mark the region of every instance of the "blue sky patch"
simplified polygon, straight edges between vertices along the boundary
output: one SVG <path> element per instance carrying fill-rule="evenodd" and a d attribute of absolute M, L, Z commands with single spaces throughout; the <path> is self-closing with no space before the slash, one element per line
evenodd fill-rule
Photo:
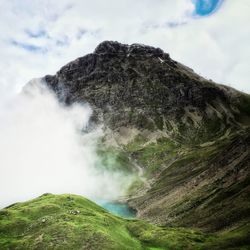
<path fill-rule="evenodd" d="M 13 41 L 12 39 L 11 44 L 22 49 L 26 50 L 30 52 L 41 53 L 46 53 L 47 51 L 47 49 L 43 47 L 38 46 L 27 43 L 21 42 L 14 40 Z"/>
<path fill-rule="evenodd" d="M 220 5 L 223 1 L 224 0 L 193 0 L 195 7 L 195 14 L 201 16 L 206 16 L 211 14 L 217 10 Z"/>
<path fill-rule="evenodd" d="M 37 38 L 48 37 L 48 36 L 45 30 L 39 30 L 35 31 L 27 30 L 25 32 L 29 37 L 33 38 Z"/>
<path fill-rule="evenodd" d="M 56 40 L 56 45 L 60 47 L 69 46 L 70 42 L 70 40 L 68 36 L 64 36 L 60 38 L 61 39 Z"/>

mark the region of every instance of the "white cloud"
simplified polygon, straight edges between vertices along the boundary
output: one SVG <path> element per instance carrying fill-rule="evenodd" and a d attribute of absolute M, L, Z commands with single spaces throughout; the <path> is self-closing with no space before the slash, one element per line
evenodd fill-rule
<path fill-rule="evenodd" d="M 38 80 L 33 80 L 33 86 L 26 87 L 23 93 L 9 100 L 0 106 L 0 150 L 1 154 L 0 159 L 0 208 L 15 202 L 27 200 L 48 192 L 53 193 L 71 193 L 83 195 L 91 198 L 114 199 L 121 195 L 124 190 L 125 182 L 128 186 L 132 176 L 125 175 L 117 171 L 112 172 L 107 172 L 100 171 L 100 160 L 96 152 L 97 142 L 103 134 L 99 128 L 88 133 L 82 133 L 82 129 L 87 126 L 91 111 L 89 106 L 75 105 L 66 108 L 60 105 L 53 94 L 46 89 L 37 87 Z"/>
<path fill-rule="evenodd" d="M 16 91 L 32 78 L 54 73 L 62 66 L 71 60 L 88 53 L 92 52 L 97 45 L 104 40 L 116 40 L 126 43 L 138 42 L 161 47 L 175 59 L 181 61 L 206 77 L 222 83 L 229 84 L 238 89 L 250 92 L 250 85 L 248 81 L 248 70 L 250 63 L 250 51 L 249 47 L 250 37 L 247 26 L 250 20 L 250 4 L 248 0 L 240 0 L 236 1 L 230 0 L 224 1 L 219 10 L 212 15 L 207 17 L 199 18 L 192 16 L 194 9 L 192 0 L 159 0 L 155 1 L 147 0 L 134 1 L 130 0 L 120 1 L 110 0 L 106 1 L 98 0 L 87 1 L 73 0 L 51 1 L 30 1 L 5 0 L 0 3 L 1 34 L 0 45 L 1 52 L 0 69 L 0 94 Z M 13 45 L 12 41 L 18 42 L 28 46 L 35 46 L 41 50 L 32 51 Z"/>
<path fill-rule="evenodd" d="M 71 0 L 55 1 L 34 1 L 28 0 L 22 1 L 12 0 L 1 1 L 1 33 L 0 46 L 1 50 L 0 71 L 1 76 L 0 85 L 0 93 L 18 90 L 31 78 L 42 76 L 48 73 L 54 73 L 67 62 L 92 51 L 98 43 L 104 40 L 116 40 L 127 43 L 138 42 L 158 46 L 162 48 L 174 58 L 192 67 L 198 72 L 208 78 L 231 85 L 241 90 L 250 91 L 248 80 L 248 68 L 250 64 L 250 51 L 249 47 L 250 37 L 250 32 L 247 32 L 247 24 L 250 20 L 250 4 L 248 0 L 241 0 L 237 1 L 229 0 L 225 1 L 217 12 L 210 16 L 201 18 L 192 17 L 194 7 L 191 0 L 164 1 L 160 0 L 155 1 L 145 0 L 134 1 L 130 0 L 122 1 L 109 0 L 105 1 L 98 0 L 88 1 Z M 35 46 L 42 49 L 31 52 L 26 49 L 13 45 L 12 40 L 28 46 Z M 44 32 L 39 36 L 35 36 L 40 32 Z"/>

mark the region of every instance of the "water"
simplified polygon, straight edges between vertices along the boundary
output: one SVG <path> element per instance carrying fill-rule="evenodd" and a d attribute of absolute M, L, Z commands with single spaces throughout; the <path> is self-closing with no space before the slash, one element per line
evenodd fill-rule
<path fill-rule="evenodd" d="M 221 4 L 222 4 L 223 0 L 193 0 L 193 1 L 195 5 L 195 13 L 200 16 L 205 16 L 211 14 L 216 11 Z"/>
<path fill-rule="evenodd" d="M 136 211 L 131 208 L 126 204 L 113 201 L 99 200 L 98 200 L 94 202 L 96 202 L 96 203 L 110 212 L 115 215 L 117 215 L 126 218 L 132 218 L 136 217 Z"/>

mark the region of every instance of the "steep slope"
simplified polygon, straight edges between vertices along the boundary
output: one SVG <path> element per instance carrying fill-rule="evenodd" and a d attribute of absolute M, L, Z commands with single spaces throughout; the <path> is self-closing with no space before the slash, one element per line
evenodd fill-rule
<path fill-rule="evenodd" d="M 187 67 L 173 60 L 160 49 L 138 44 L 126 45 L 115 42 L 106 41 L 100 44 L 93 53 L 77 59 L 60 69 L 55 76 L 44 76 L 45 82 L 57 95 L 60 100 L 69 105 L 75 102 L 88 102 L 94 109 L 92 124 L 103 123 L 106 135 L 104 139 L 106 147 L 110 150 L 119 151 L 126 155 L 132 165 L 141 170 L 141 178 L 130 188 L 127 200 L 130 205 L 138 211 L 138 216 L 158 224 L 177 226 L 198 227 L 208 231 L 215 231 L 238 227 L 249 221 L 250 209 L 250 188 L 249 184 L 250 162 L 250 134 L 249 130 L 250 118 L 250 96 L 230 88 L 207 80 L 199 76 Z"/>
<path fill-rule="evenodd" d="M 233 249 L 236 245 L 246 249 L 249 241 L 242 240 L 249 231 L 249 226 L 241 229 L 241 234 L 237 234 L 233 233 L 224 235 L 207 235 L 195 230 L 179 228 L 162 228 L 137 220 L 127 220 L 110 214 L 105 210 L 92 202 L 82 197 L 74 195 L 58 195 L 46 194 L 38 198 L 24 203 L 18 203 L 4 209 L 0 210 L 0 249 L 79 249 L 96 250 L 100 249 L 105 250 L 118 249 L 122 250 L 151 249 L 222 249 L 226 247 Z"/>
<path fill-rule="evenodd" d="M 193 227 L 202 228 L 207 231 L 216 231 L 233 227 L 244 224 L 250 220 L 250 191 L 249 187 L 250 179 L 249 173 L 250 163 L 250 156 L 249 152 L 250 144 L 250 138 L 249 133 L 245 133 L 228 136 L 207 145 L 192 147 L 169 145 L 168 141 L 160 141 L 133 149 L 133 154 L 137 154 L 137 162 L 146 166 L 148 170 L 152 171 L 148 178 L 151 179 L 151 184 L 147 191 L 142 193 L 138 192 L 138 196 L 130 198 L 129 203 L 132 207 L 139 208 L 139 216 L 154 222 L 165 225 Z"/>
<path fill-rule="evenodd" d="M 209 136 L 219 134 L 229 126 L 237 126 L 240 101 L 238 97 L 242 95 L 232 89 L 217 85 L 197 75 L 190 69 L 174 61 L 160 49 L 142 45 L 134 44 L 130 46 L 114 42 L 103 42 L 96 49 L 94 53 L 81 57 L 65 66 L 54 76 L 45 76 L 45 80 L 52 89 L 58 94 L 59 98 L 69 104 L 73 102 L 89 102 L 95 109 L 97 121 L 102 121 L 113 130 L 123 127 L 135 127 L 141 129 L 147 129 L 151 131 L 162 130 L 170 135 L 183 138 L 189 142 L 204 140 Z"/>

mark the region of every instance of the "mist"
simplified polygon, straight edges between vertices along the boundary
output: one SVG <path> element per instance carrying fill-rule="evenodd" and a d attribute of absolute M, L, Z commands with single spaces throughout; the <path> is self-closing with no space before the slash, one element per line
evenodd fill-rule
<path fill-rule="evenodd" d="M 77 104 L 67 107 L 60 104 L 54 94 L 47 89 L 40 79 L 36 79 L 29 83 L 21 93 L 0 103 L 0 207 L 4 207 L 16 202 L 24 201 L 38 196 L 44 193 L 52 193 L 56 194 L 67 193 L 79 194 L 92 199 L 115 199 L 124 193 L 124 186 L 129 183 L 129 177 L 119 172 L 106 172 L 100 169 L 100 160 L 96 152 L 98 140 L 102 137 L 103 133 L 100 127 L 87 133 L 83 131 L 88 125 L 92 110 L 88 104 Z"/>

